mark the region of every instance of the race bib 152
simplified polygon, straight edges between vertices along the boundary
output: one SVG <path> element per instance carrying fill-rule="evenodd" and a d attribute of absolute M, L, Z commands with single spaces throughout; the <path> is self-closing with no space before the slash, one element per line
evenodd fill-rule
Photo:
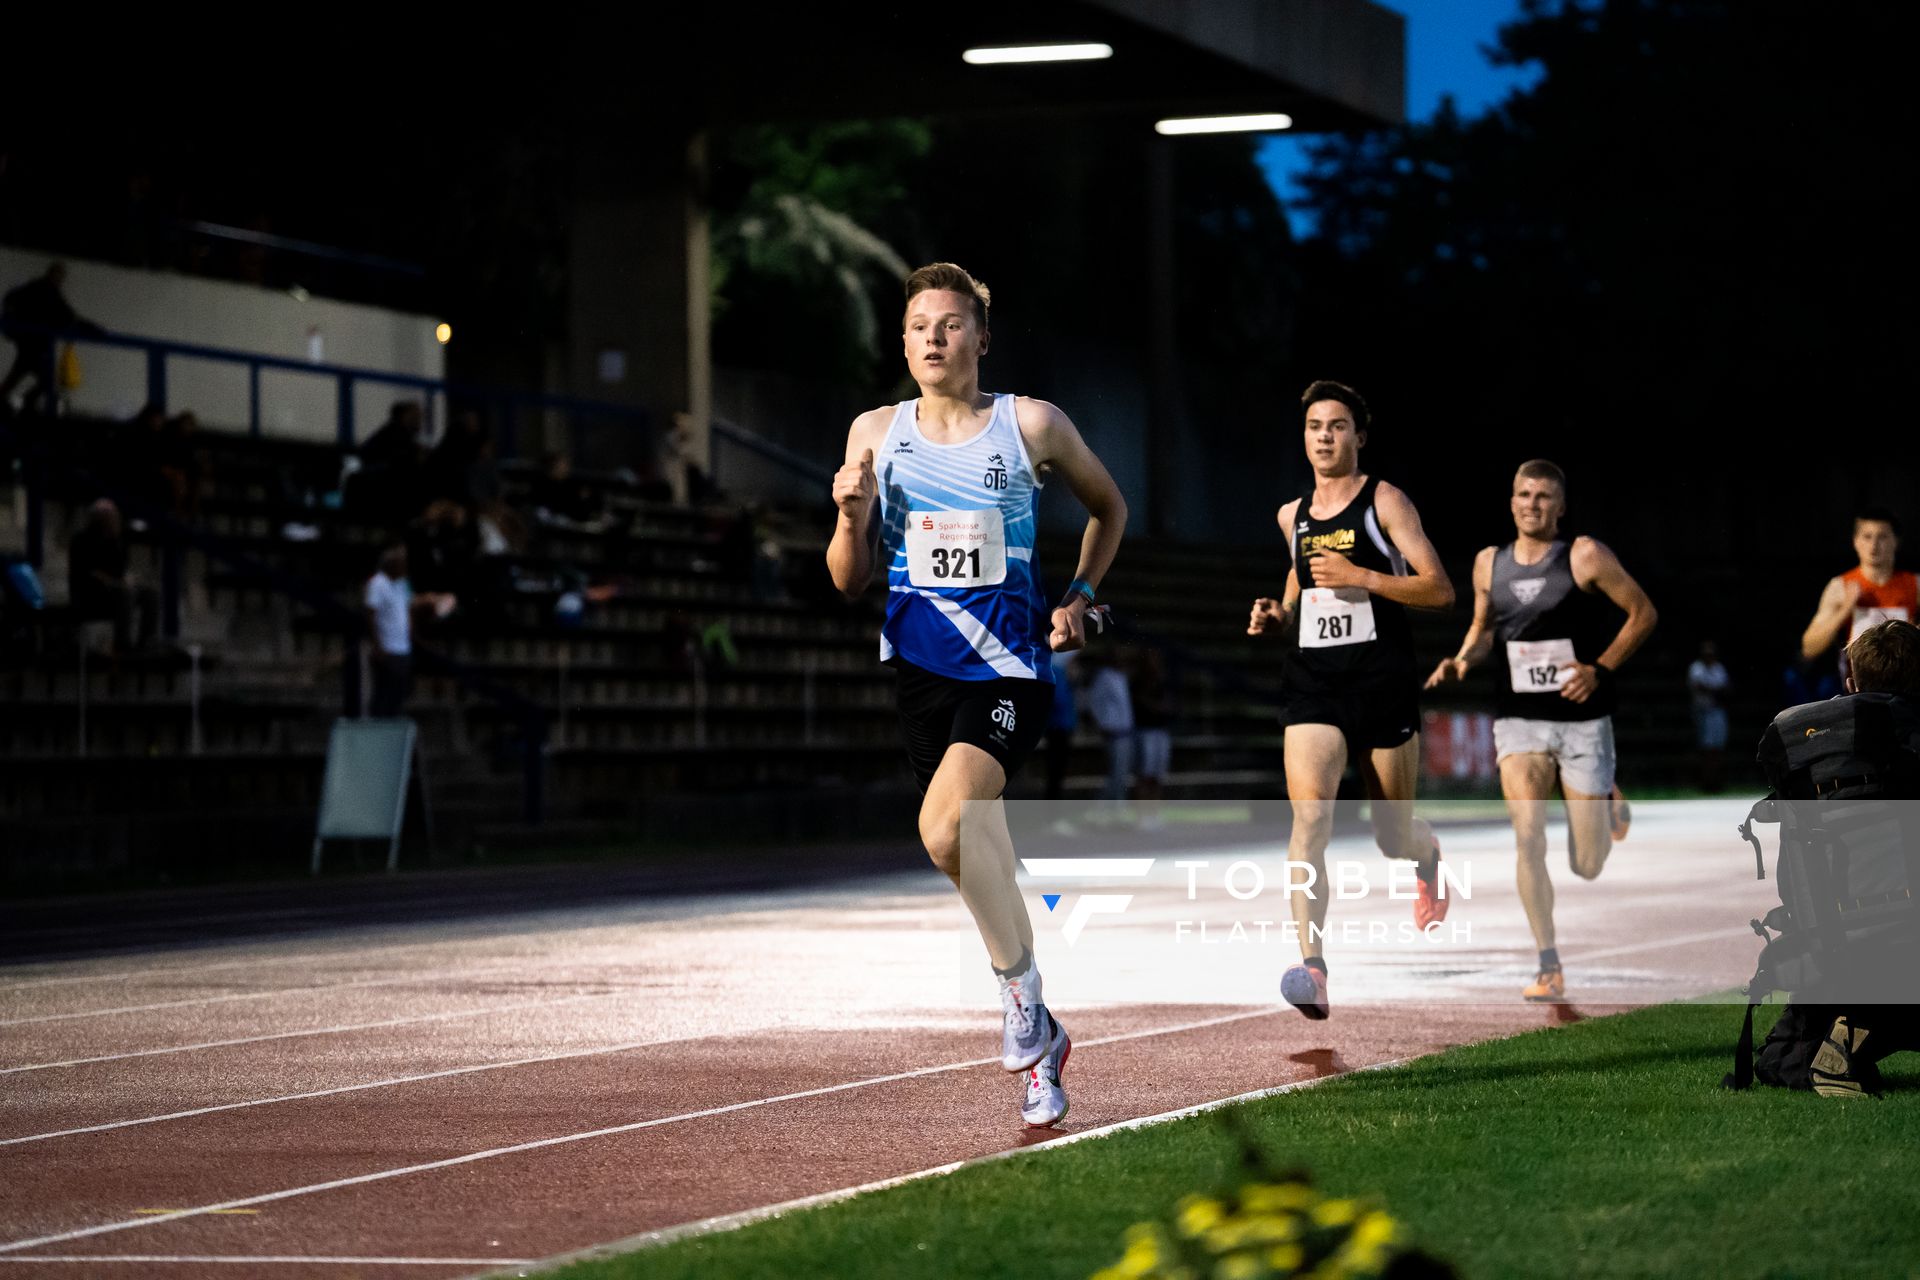
<path fill-rule="evenodd" d="M 1570 638 L 1527 641 L 1508 641 L 1507 653 L 1513 691 L 1517 693 L 1538 693 L 1559 691 L 1571 676 L 1576 660 L 1574 649 Z"/>

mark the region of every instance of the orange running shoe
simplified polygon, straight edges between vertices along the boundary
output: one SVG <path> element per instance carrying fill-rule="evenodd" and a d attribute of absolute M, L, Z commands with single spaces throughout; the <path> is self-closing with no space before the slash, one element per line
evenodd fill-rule
<path fill-rule="evenodd" d="M 1523 998 L 1530 1002 L 1559 1002 L 1565 1000 L 1565 982 L 1562 970 L 1557 968 L 1540 971 L 1533 983 L 1523 989 Z"/>
<path fill-rule="evenodd" d="M 1292 967 L 1283 974 L 1281 985 L 1282 997 L 1310 1020 L 1325 1020 L 1330 1012 L 1326 976 L 1321 970 L 1303 963 Z"/>
<path fill-rule="evenodd" d="M 1413 910 L 1416 927 L 1424 932 L 1431 924 L 1445 921 L 1450 905 L 1450 898 L 1444 897 L 1439 893 L 1440 881 L 1439 864 L 1441 853 L 1439 843 L 1436 836 L 1433 840 L 1433 859 L 1430 865 L 1431 881 L 1424 875 L 1417 875 L 1417 893 Z"/>
<path fill-rule="evenodd" d="M 1610 807 L 1611 838 L 1616 842 L 1622 841 L 1627 837 L 1632 820 L 1631 807 L 1617 783 L 1612 789 Z"/>

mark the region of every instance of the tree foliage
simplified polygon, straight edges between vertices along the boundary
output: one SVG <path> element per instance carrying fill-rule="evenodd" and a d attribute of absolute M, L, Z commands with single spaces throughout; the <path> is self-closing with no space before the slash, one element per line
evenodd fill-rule
<path fill-rule="evenodd" d="M 713 180 L 713 272 L 716 357 L 725 362 L 856 384 L 874 382 L 884 359 L 895 355 L 887 339 L 899 283 L 912 268 L 890 239 L 905 223 L 908 198 L 920 162 L 932 146 L 928 129 L 913 121 L 887 120 L 802 126 L 755 126 L 728 137 Z"/>
<path fill-rule="evenodd" d="M 1570 465 L 1576 485 L 1636 488 L 1677 467 L 1713 467 L 1716 511 L 1695 528 L 1699 552 L 1732 554 L 1769 519 L 1757 497 L 1786 496 L 1805 481 L 1790 462 L 1761 446 L 1764 431 L 1797 432 L 1804 414 L 1837 412 L 1835 426 L 1883 422 L 1905 404 L 1903 356 L 1915 339 L 1904 154 L 1913 110 L 1901 70 L 1909 55 L 1898 7 L 1847 2 L 1814 10 L 1773 0 L 1613 0 L 1586 4 L 1524 0 L 1520 16 L 1500 30 L 1496 62 L 1540 65 L 1538 81 L 1476 119 L 1444 109 L 1430 121 L 1367 135 L 1331 139 L 1317 149 L 1304 203 L 1318 218 L 1319 236 L 1304 247 L 1311 308 L 1305 355 L 1329 362 L 1358 350 L 1400 466 L 1442 475 L 1463 447 L 1510 463 L 1544 452 Z M 1641 503 L 1645 544 L 1659 545 L 1660 504 Z M 1816 406 L 1820 386 L 1840 391 L 1841 406 Z"/>

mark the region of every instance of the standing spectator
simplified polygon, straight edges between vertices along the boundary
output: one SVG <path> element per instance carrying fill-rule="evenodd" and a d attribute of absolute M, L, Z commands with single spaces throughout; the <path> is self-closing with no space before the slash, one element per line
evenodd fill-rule
<path fill-rule="evenodd" d="M 12 393 L 31 378 L 33 386 L 23 399 L 22 408 L 29 411 L 36 406 L 51 412 L 57 389 L 54 368 L 54 344 L 61 332 L 77 331 L 96 335 L 105 332 L 100 326 L 79 317 L 63 295 L 67 272 L 64 264 L 55 262 L 39 277 L 8 292 L 0 303 L 0 332 L 16 347 L 16 358 L 0 387 L 0 409 L 10 408 Z"/>
<path fill-rule="evenodd" d="M 1143 825 L 1154 826 L 1160 822 L 1158 811 L 1170 765 L 1171 729 L 1174 712 L 1171 686 L 1167 676 L 1164 656 L 1159 649 L 1149 648 L 1141 653 L 1130 683 L 1135 729 L 1135 748 L 1136 798 L 1143 802 Z"/>
<path fill-rule="evenodd" d="M 86 525 L 73 536 L 69 548 L 69 599 L 81 620 L 108 620 L 114 624 L 115 654 L 127 653 L 135 636 L 135 621 L 138 614 L 137 643 L 144 648 L 152 643 L 160 604 L 157 590 L 130 573 L 120 511 L 113 501 L 103 498 L 91 504 Z"/>
<path fill-rule="evenodd" d="M 1088 712 L 1102 733 L 1107 756 L 1108 770 L 1102 797 L 1108 800 L 1124 800 L 1127 796 L 1132 765 L 1135 721 L 1127 677 L 1121 668 L 1116 649 L 1086 650 L 1085 660 L 1095 668 L 1087 689 Z"/>
<path fill-rule="evenodd" d="M 1046 757 L 1046 800 L 1057 800 L 1063 798 L 1065 777 L 1069 766 L 1074 736 L 1077 725 L 1077 710 L 1074 686 L 1075 668 L 1075 652 L 1056 652 L 1051 655 L 1054 684 L 1054 697 L 1044 737 Z"/>
<path fill-rule="evenodd" d="M 351 495 L 356 505 L 389 522 L 402 523 L 412 518 L 425 504 L 425 465 L 427 451 L 419 436 L 424 418 L 419 402 L 403 400 L 393 403 L 388 419 L 356 450 L 361 469 L 353 480 Z"/>
<path fill-rule="evenodd" d="M 383 552 L 378 571 L 367 581 L 363 603 L 374 646 L 371 663 L 373 689 L 368 714 L 379 718 L 400 716 L 412 691 L 411 642 L 415 614 L 431 613 L 443 617 L 452 611 L 457 601 L 451 594 L 424 593 L 415 597 L 408 581 L 408 560 L 405 545 L 395 544 Z"/>
<path fill-rule="evenodd" d="M 480 496 L 476 489 L 476 471 L 488 436 L 478 413 L 471 409 L 462 409 L 455 414 L 442 438 L 428 456 L 425 465 L 426 494 L 433 500 L 451 500 L 472 510 L 480 504 Z"/>
<path fill-rule="evenodd" d="M 1725 706 L 1730 680 L 1727 670 L 1719 660 L 1715 641 L 1702 641 L 1697 659 L 1689 666 L 1688 685 L 1691 698 L 1697 757 L 1697 776 L 1701 790 L 1717 794 L 1723 789 L 1724 752 L 1728 736 L 1728 719 Z"/>

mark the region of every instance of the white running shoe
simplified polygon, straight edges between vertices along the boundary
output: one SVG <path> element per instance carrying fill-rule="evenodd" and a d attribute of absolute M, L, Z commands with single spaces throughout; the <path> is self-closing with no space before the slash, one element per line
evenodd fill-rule
<path fill-rule="evenodd" d="M 1037 966 L 1030 963 L 1025 972 L 1015 977 L 999 977 L 1001 999 L 1003 1006 L 1003 1068 L 1010 1072 L 1022 1071 L 1033 1067 L 1047 1052 L 1049 1019 L 1042 1000 L 1042 985 Z"/>
<path fill-rule="evenodd" d="M 1026 1072 L 1025 1093 L 1020 1115 L 1028 1128 L 1051 1127 L 1067 1115 L 1070 1104 L 1060 1083 L 1071 1049 L 1071 1041 L 1064 1027 L 1042 1007 L 1041 1020 L 1048 1025 L 1051 1033 L 1045 1055 Z"/>

